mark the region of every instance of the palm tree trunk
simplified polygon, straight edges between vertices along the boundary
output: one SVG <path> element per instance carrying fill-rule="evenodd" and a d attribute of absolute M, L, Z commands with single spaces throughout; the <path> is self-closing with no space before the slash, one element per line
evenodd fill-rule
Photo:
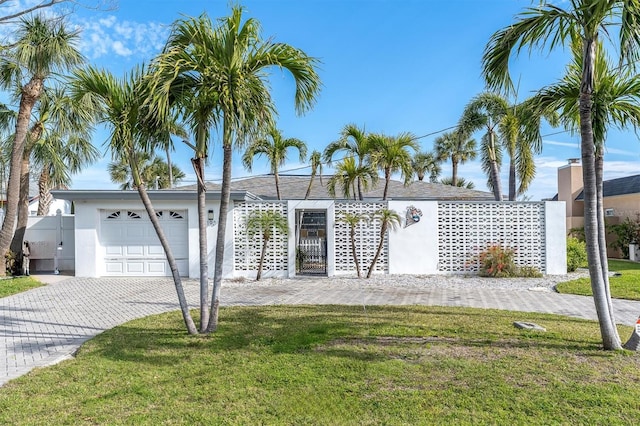
<path fill-rule="evenodd" d="M 588 264 L 592 290 L 602 338 L 604 350 L 617 350 L 622 348 L 615 324 L 610 314 L 609 304 L 602 274 L 602 251 L 607 249 L 600 246 L 598 217 L 596 172 L 595 161 L 595 152 L 592 123 L 592 110 L 593 75 L 595 52 L 595 40 L 586 40 L 585 45 L 585 51 L 579 103 L 581 140 L 581 154 L 583 169 L 584 213 L 585 238 Z"/>
<path fill-rule="evenodd" d="M 206 232 L 207 230 L 206 204 L 206 188 L 204 180 L 204 158 L 198 157 L 192 159 L 193 167 L 197 177 L 197 207 L 198 213 L 199 235 L 200 289 L 200 331 L 204 333 L 209 321 L 209 312 L 208 308 L 209 302 L 208 269 L 208 245 Z"/>
<path fill-rule="evenodd" d="M 279 185 L 279 176 L 277 170 L 275 170 L 274 173 L 275 182 L 277 197 L 278 200 L 281 200 L 281 197 Z"/>
<path fill-rule="evenodd" d="M 312 187 L 313 182 L 316 174 L 315 170 L 312 170 L 309 183 L 304 199 L 307 200 L 310 195 L 310 194 Z"/>
<path fill-rule="evenodd" d="M 223 169 L 221 193 L 220 206 L 215 254 L 215 268 L 213 286 L 213 293 L 211 301 L 211 311 L 207 331 L 208 333 L 216 331 L 218 324 L 219 302 L 224 260 L 225 236 L 227 217 L 230 201 L 231 179 L 232 154 L 233 150 L 232 143 L 232 133 L 226 118 L 223 117 L 224 122 L 223 139 Z"/>
<path fill-rule="evenodd" d="M 45 216 L 48 214 L 52 201 L 52 197 L 50 191 L 50 176 L 49 169 L 46 165 L 42 171 L 39 177 L 38 183 L 39 201 L 37 215 L 40 216 Z"/>
<path fill-rule="evenodd" d="M 43 84 L 42 80 L 34 78 L 23 87 L 18 113 L 14 138 L 11 154 L 10 168 L 7 186 L 5 217 L 0 232 L 0 259 L 5 259 L 13 237 L 18 207 L 18 201 L 20 189 L 21 166 L 32 109 L 42 92 Z M 0 276 L 7 274 L 5 268 L 0 268 Z"/>
<path fill-rule="evenodd" d="M 510 160 L 509 171 L 509 201 L 516 201 L 516 168 L 514 160 L 512 155 Z"/>
<path fill-rule="evenodd" d="M 452 158 L 452 186 L 456 187 L 457 185 L 458 165 L 458 161 Z"/>
<path fill-rule="evenodd" d="M 21 253 L 24 237 L 28 223 L 29 207 L 29 179 L 30 181 L 29 164 L 30 150 L 25 149 L 23 153 L 23 158 L 21 166 L 20 189 L 16 227 L 10 247 L 11 251 L 16 254 Z"/>
<path fill-rule="evenodd" d="M 257 272 L 256 281 L 259 281 L 261 278 L 264 260 L 269 240 L 267 238 L 263 238 L 263 243 L 261 251 L 261 255 L 259 263 L 258 271 Z"/>
<path fill-rule="evenodd" d="M 161 244 L 165 252 L 176 290 L 181 311 L 185 325 L 189 334 L 194 335 L 199 334 L 190 314 L 180 275 L 179 270 L 172 252 L 169 243 L 157 217 L 153 206 L 146 191 L 144 183 L 136 184 L 138 193 Z"/>
<path fill-rule="evenodd" d="M 493 190 L 494 196 L 496 201 L 502 201 L 502 193 L 499 169 L 496 156 L 495 138 L 495 134 L 492 129 L 489 132 L 491 154 L 490 168 L 491 166 L 490 175 L 493 186 Z"/>
<path fill-rule="evenodd" d="M 350 229 L 350 233 L 351 247 L 352 255 L 355 265 L 357 273 L 358 278 L 361 278 L 361 272 L 356 250 L 355 235 L 355 227 L 352 225 Z"/>
<path fill-rule="evenodd" d="M 386 171 L 385 169 L 385 184 L 383 194 L 383 200 L 386 200 L 387 198 L 389 182 L 391 177 L 391 172 L 388 168 Z"/>
<path fill-rule="evenodd" d="M 603 203 L 603 170 L 604 166 L 603 161 L 603 157 L 601 151 L 602 146 L 596 149 L 596 161 L 595 165 L 596 175 L 596 191 L 597 203 L 598 225 L 598 235 L 600 250 L 602 272 L 602 276 L 605 288 L 605 294 L 607 299 L 611 321 L 615 326 L 615 318 L 611 298 L 609 276 L 606 236 L 606 228 Z"/>
<path fill-rule="evenodd" d="M 380 241 L 378 245 L 376 253 L 374 257 L 367 273 L 367 278 L 371 278 L 372 272 L 376 264 L 383 247 L 384 242 L 386 235 L 387 226 L 386 223 L 383 223 L 381 228 L 380 235 Z"/>

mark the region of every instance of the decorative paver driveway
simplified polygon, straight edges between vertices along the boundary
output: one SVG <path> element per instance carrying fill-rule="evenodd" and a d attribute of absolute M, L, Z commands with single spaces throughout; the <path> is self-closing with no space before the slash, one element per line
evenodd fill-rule
<path fill-rule="evenodd" d="M 97 279 L 69 278 L 62 281 L 12 296 L 0 299 L 0 385 L 37 367 L 50 365 L 69 357 L 85 341 L 103 331 L 136 318 L 178 309 L 176 293 L 172 281 L 165 279 L 135 278 L 103 278 Z M 324 304 L 375 305 L 414 305 L 463 306 L 561 314 L 590 319 L 596 319 L 592 298 L 544 292 L 486 289 L 455 289 L 429 288 L 429 277 L 424 277 L 424 287 L 342 286 L 329 279 L 274 280 L 268 285 L 236 284 L 222 285 L 222 305 Z M 618 322 L 632 325 L 640 312 L 640 302 L 614 300 L 614 307 Z M 184 281 L 187 298 L 194 303 L 198 300 L 198 282 Z"/>

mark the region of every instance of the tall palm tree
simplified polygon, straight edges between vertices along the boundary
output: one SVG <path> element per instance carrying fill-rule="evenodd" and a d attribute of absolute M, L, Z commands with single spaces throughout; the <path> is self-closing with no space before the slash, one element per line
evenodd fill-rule
<path fill-rule="evenodd" d="M 376 134 L 370 136 L 371 152 L 371 165 L 383 171 L 385 182 L 383 193 L 383 200 L 387 199 L 389 183 L 393 173 L 400 172 L 406 186 L 409 184 L 413 178 L 412 157 L 411 149 L 415 153 L 419 148 L 415 135 L 408 133 L 402 133 L 395 137 Z"/>
<path fill-rule="evenodd" d="M 498 129 L 509 109 L 509 105 L 505 98 L 495 93 L 485 92 L 475 97 L 467 104 L 460 120 L 460 127 L 465 132 L 470 134 L 482 129 L 486 131 L 481 140 L 481 149 L 482 169 L 488 176 L 488 186 L 493 192 L 496 201 L 502 201 L 502 189 L 500 177 L 500 169 L 502 161 L 502 148 L 499 137 Z"/>
<path fill-rule="evenodd" d="M 452 164 L 452 185 L 457 187 L 458 165 L 476 158 L 476 141 L 468 136 L 468 134 L 459 129 L 452 132 L 447 132 L 435 139 L 434 146 L 437 159 L 442 162 L 450 159 Z"/>
<path fill-rule="evenodd" d="M 400 226 L 401 218 L 397 212 L 384 208 L 377 211 L 373 214 L 372 220 L 379 220 L 381 224 L 378 246 L 374 257 L 367 273 L 367 278 L 371 277 L 374 268 L 381 253 L 388 230 L 395 230 Z"/>
<path fill-rule="evenodd" d="M 419 181 L 423 181 L 425 176 L 429 174 L 429 181 L 433 183 L 437 182 L 438 178 L 442 171 L 440 164 L 433 152 L 418 152 L 413 156 L 412 163 L 412 168 Z"/>
<path fill-rule="evenodd" d="M 109 127 L 111 131 L 109 146 L 113 159 L 128 158 L 135 186 L 164 251 L 171 271 L 185 325 L 189 334 L 197 334 L 197 329 L 190 314 L 177 264 L 166 236 L 160 224 L 154 208 L 148 195 L 138 167 L 138 155 L 145 155 L 151 151 L 155 142 L 169 129 L 173 128 L 172 123 L 173 116 L 160 116 L 155 113 L 153 123 L 148 122 L 149 115 L 143 105 L 145 97 L 140 95 L 147 92 L 145 70 L 138 68 L 122 79 L 118 79 L 106 71 L 91 67 L 75 71 L 71 86 L 73 97 L 79 102 L 85 103 L 100 111 L 99 121 Z"/>
<path fill-rule="evenodd" d="M 257 139 L 249 145 L 242 158 L 243 164 L 248 171 L 251 171 L 254 157 L 257 156 L 264 156 L 269 163 L 271 172 L 274 176 L 277 196 L 278 201 L 282 199 L 279 184 L 279 176 L 278 172 L 279 168 L 285 164 L 287 151 L 291 148 L 297 149 L 299 153 L 299 161 L 304 162 L 306 158 L 307 146 L 302 140 L 294 138 L 283 138 L 281 131 L 273 127 L 267 133 L 266 137 Z"/>
<path fill-rule="evenodd" d="M 356 166 L 360 170 L 369 163 L 371 151 L 371 145 L 369 137 L 363 128 L 359 128 L 354 124 L 347 124 L 341 132 L 340 139 L 329 144 L 325 149 L 323 155 L 326 164 L 331 164 L 334 160 L 334 155 L 339 152 L 344 154 L 347 157 L 352 157 L 358 160 Z M 363 200 L 363 184 L 359 177 L 356 182 L 358 199 Z"/>
<path fill-rule="evenodd" d="M 315 149 L 311 154 L 309 160 L 310 160 L 311 172 L 309 184 L 304 198 L 306 200 L 310 195 L 314 179 L 318 173 L 320 177 L 320 182 L 322 185 L 322 168 L 323 166 L 321 153 Z"/>
<path fill-rule="evenodd" d="M 609 28 L 617 26 L 620 63 L 634 63 L 640 56 L 640 9 L 636 2 L 623 0 L 606 0 L 595 2 L 591 0 L 572 0 L 564 7 L 544 2 L 534 8 L 530 8 L 516 16 L 516 22 L 494 34 L 489 41 L 483 56 L 483 72 L 489 88 L 514 90 L 509 70 L 510 57 L 526 48 L 552 49 L 559 45 L 567 45 L 576 34 L 581 41 L 581 53 L 582 61 L 580 73 L 579 116 L 581 139 L 581 153 L 583 168 L 583 179 L 585 222 L 585 235 L 591 284 L 603 342 L 603 347 L 608 350 L 620 349 L 622 345 L 616 327 L 602 261 L 607 251 L 599 235 L 604 228 L 603 215 L 599 214 L 597 191 L 601 181 L 596 165 L 596 154 L 593 130 L 593 102 L 596 50 L 598 38 L 609 35 Z"/>
<path fill-rule="evenodd" d="M 172 178 L 175 182 L 179 182 L 186 176 L 179 167 L 174 164 L 170 166 L 167 162 L 155 153 L 142 153 L 137 158 L 138 163 L 137 168 L 140 173 L 140 177 L 145 186 L 160 189 L 172 188 L 169 178 L 169 169 L 172 168 Z M 116 183 L 120 183 L 120 190 L 135 190 L 136 188 L 128 158 L 121 158 L 116 161 L 109 163 L 108 170 L 111 180 Z"/>
<path fill-rule="evenodd" d="M 170 99 L 175 99 L 182 107 L 187 125 L 191 127 L 196 137 L 196 160 L 202 164 L 209 150 L 209 131 L 212 126 L 219 126 L 222 134 L 223 166 L 220 210 L 216 242 L 214 279 L 209 321 L 205 331 L 210 332 L 217 329 L 220 289 L 224 259 L 226 222 L 230 199 L 232 153 L 234 147 L 242 147 L 246 141 L 259 137 L 264 130 L 273 124 L 273 114 L 275 110 L 267 82 L 267 69 L 275 66 L 292 74 L 296 86 L 295 105 L 297 113 L 303 113 L 313 105 L 320 88 L 320 80 L 316 70 L 317 60 L 307 55 L 302 51 L 287 44 L 261 39 L 259 22 L 252 18 L 242 20 L 243 7 L 235 6 L 228 17 L 220 19 L 215 27 L 206 15 L 178 20 L 174 24 L 166 47 L 155 63 L 157 85 L 153 91 L 156 98 L 167 99 L 162 105 L 168 105 Z M 200 230 L 201 238 L 201 282 L 207 278 L 208 271 L 202 267 L 206 262 L 206 221 L 204 206 L 204 183 L 203 172 L 198 174 Z"/>
<path fill-rule="evenodd" d="M 334 175 L 327 181 L 327 190 L 332 197 L 336 198 L 336 187 L 342 188 L 341 192 L 345 199 L 353 198 L 355 199 L 362 198 L 358 196 L 358 184 L 360 184 L 359 191 L 367 191 L 371 185 L 374 185 L 378 179 L 378 174 L 371 166 L 366 164 L 362 166 L 358 167 L 356 160 L 352 157 L 346 157 L 341 162 L 336 165 Z"/>
<path fill-rule="evenodd" d="M 279 212 L 275 211 L 253 211 L 249 216 L 246 223 L 248 236 L 253 236 L 259 233 L 263 241 L 257 274 L 256 281 L 261 279 L 265 256 L 269 242 L 274 234 L 288 235 L 289 231 L 287 218 Z"/>
<path fill-rule="evenodd" d="M 13 237 L 18 207 L 23 153 L 27 139 L 32 109 L 42 94 L 46 80 L 52 73 L 63 72 L 81 63 L 83 59 L 76 45 L 79 40 L 78 34 L 67 30 L 63 20 L 48 20 L 40 15 L 22 19 L 17 29 L 16 42 L 6 49 L 0 60 L 0 86 L 5 89 L 13 90 L 19 87 L 20 99 L 10 163 L 10 168 L 7 187 L 7 200 L 5 216 L 0 233 L 0 259 L 4 259 Z M 0 268 L 0 275 L 4 274 L 4 268 Z"/>
<path fill-rule="evenodd" d="M 99 151 L 91 144 L 91 131 L 93 127 L 95 112 L 75 104 L 63 86 L 48 87 L 42 95 L 32 111 L 32 118 L 28 136 L 24 148 L 21 169 L 21 181 L 16 229 L 11 244 L 11 249 L 15 254 L 22 250 L 24 236 L 27 225 L 29 212 L 28 207 L 29 203 L 30 171 L 32 159 L 38 164 L 42 166 L 42 172 L 49 172 L 43 165 L 56 162 L 60 165 L 69 165 L 67 174 L 77 172 L 94 161 L 99 157 Z M 39 211 L 47 213 L 51 199 L 47 189 L 42 188 L 43 196 L 39 201 Z M 69 157 L 72 153 L 77 154 L 74 158 Z M 66 148 L 65 143 L 74 144 Z M 44 176 L 38 181 L 43 182 Z"/>

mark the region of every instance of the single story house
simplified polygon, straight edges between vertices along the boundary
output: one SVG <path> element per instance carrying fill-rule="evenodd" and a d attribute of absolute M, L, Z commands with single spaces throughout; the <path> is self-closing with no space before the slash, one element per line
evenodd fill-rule
<path fill-rule="evenodd" d="M 351 251 L 350 229 L 343 217 L 348 213 L 361 215 L 362 219 L 355 228 L 357 252 L 364 273 L 373 259 L 380 240 L 380 223 L 371 215 L 382 207 L 394 210 L 402 217 L 401 227 L 384 235 L 383 250 L 374 273 L 408 274 L 467 273 L 477 271 L 479 252 L 488 245 L 499 244 L 516 249 L 516 260 L 522 265 L 533 266 L 548 274 L 566 273 L 564 203 L 543 202 L 533 203 L 493 202 L 491 193 L 423 182 L 415 182 L 405 187 L 401 182 L 391 181 L 389 200 L 381 200 L 383 181 L 366 193 L 362 201 L 335 199 L 329 196 L 326 189 L 327 177 L 316 177 L 309 199 L 304 199 L 309 183 L 309 176 L 280 176 L 280 188 L 287 200 L 276 200 L 273 176 L 249 178 L 233 182 L 227 224 L 223 273 L 225 277 L 255 277 L 262 241 L 247 234 L 246 219 L 253 211 L 276 210 L 289 219 L 289 234 L 275 234 L 269 245 L 263 276 L 286 277 L 308 274 L 323 275 L 356 274 Z M 136 191 L 104 190 L 53 190 L 54 197 L 74 202 L 74 259 L 76 276 L 91 277 L 116 276 L 170 276 L 163 250 Z M 149 194 L 183 276 L 194 278 L 199 276 L 198 218 L 195 185 L 165 190 L 150 190 Z M 220 185 L 208 184 L 206 196 L 209 265 L 212 274 L 220 203 Z"/>

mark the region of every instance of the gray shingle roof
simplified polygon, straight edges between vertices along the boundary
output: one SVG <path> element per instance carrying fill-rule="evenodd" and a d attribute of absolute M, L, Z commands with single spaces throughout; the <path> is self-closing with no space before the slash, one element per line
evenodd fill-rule
<path fill-rule="evenodd" d="M 640 175 L 631 176 L 608 180 L 603 182 L 603 196 L 606 197 L 640 193 Z M 576 199 L 577 200 L 583 200 L 584 196 L 582 190 Z"/>
<path fill-rule="evenodd" d="M 448 185 L 416 181 L 405 187 L 402 182 L 392 180 L 389 184 L 388 199 L 454 200 L 494 200 L 493 194 L 488 192 L 455 187 Z M 277 199 L 274 176 L 259 176 L 233 181 L 231 187 L 232 191 L 247 191 L 263 199 Z M 299 200 L 304 198 L 309 184 L 310 176 L 306 175 L 280 175 L 280 190 L 283 199 Z M 309 199 L 332 199 L 327 190 L 326 185 L 330 176 L 322 176 L 322 184 L 317 176 L 314 181 Z M 384 188 L 384 179 L 380 179 L 376 186 L 363 194 L 365 199 L 381 199 Z M 207 189 L 213 191 L 220 190 L 220 185 L 207 182 Z M 195 184 L 190 186 L 180 187 L 181 190 L 196 190 Z M 341 195 L 337 194 L 337 199 L 342 199 Z"/>

